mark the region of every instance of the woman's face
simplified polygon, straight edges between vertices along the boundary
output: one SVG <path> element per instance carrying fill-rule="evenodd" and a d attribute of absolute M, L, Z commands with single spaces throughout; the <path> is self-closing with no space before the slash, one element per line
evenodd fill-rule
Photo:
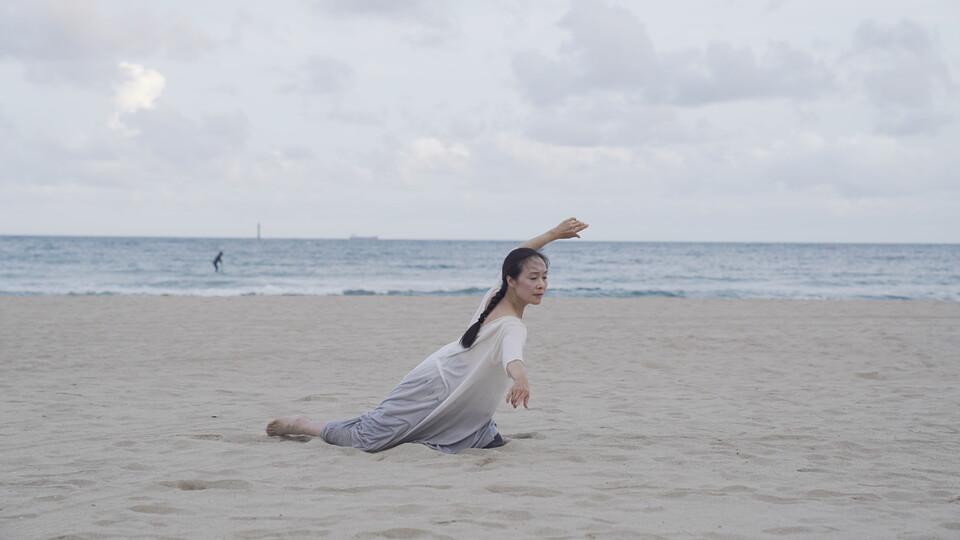
<path fill-rule="evenodd" d="M 521 272 L 515 280 L 508 276 L 508 285 L 512 287 L 517 297 L 522 300 L 525 304 L 532 304 L 536 305 L 540 303 L 544 294 L 547 289 L 547 269 L 543 260 L 538 257 L 530 257 L 523 263 Z"/>

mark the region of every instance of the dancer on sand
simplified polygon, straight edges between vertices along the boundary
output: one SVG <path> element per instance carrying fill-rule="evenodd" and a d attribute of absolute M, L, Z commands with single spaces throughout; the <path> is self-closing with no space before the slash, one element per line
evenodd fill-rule
<path fill-rule="evenodd" d="M 537 251 L 553 240 L 576 238 L 589 225 L 571 217 L 547 232 L 522 244 L 503 260 L 501 279 L 484 297 L 467 330 L 460 339 L 441 348 L 409 372 L 378 407 L 354 419 L 323 423 L 302 415 L 277 418 L 267 425 L 266 431 L 269 436 L 292 435 L 318 436 L 331 444 L 357 448 L 370 452 L 385 450 L 406 442 L 420 443 L 445 453 L 455 453 L 467 448 L 493 448 L 505 444 L 492 417 L 505 393 L 507 402 L 515 408 L 522 404 L 526 409 L 531 395 L 522 357 L 527 330 L 521 320 L 526 305 L 539 305 L 547 288 L 548 259 Z"/>

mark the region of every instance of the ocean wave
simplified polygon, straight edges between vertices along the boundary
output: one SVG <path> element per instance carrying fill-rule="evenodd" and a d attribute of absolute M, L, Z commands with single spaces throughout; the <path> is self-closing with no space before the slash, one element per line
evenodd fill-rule
<path fill-rule="evenodd" d="M 373 296 L 378 294 L 374 291 L 366 290 L 367 289 L 350 289 L 342 292 L 342 295 L 347 296 Z"/>
<path fill-rule="evenodd" d="M 618 298 L 731 299 L 827 300 L 948 301 L 960 301 L 960 293 L 951 294 L 927 292 L 912 295 L 892 294 L 838 293 L 739 291 L 670 291 L 649 289 L 645 290 L 569 290 L 549 291 L 546 298 Z M 24 291 L 0 290 L 0 296 L 18 297 L 67 296 L 138 297 L 175 296 L 194 297 L 297 296 L 481 296 L 487 289 L 439 290 L 426 291 L 406 290 L 375 291 L 364 289 L 352 289 L 340 291 L 275 290 L 255 289 L 180 289 L 158 290 L 128 289 L 110 289 L 106 290 L 70 290 Z"/>
<path fill-rule="evenodd" d="M 573 288 L 562 288 L 550 289 L 547 296 L 566 297 L 588 297 L 611 298 L 645 298 L 649 297 L 670 298 L 683 298 L 689 296 L 682 291 L 671 291 L 656 289 L 635 289 L 613 288 L 606 289 L 597 287 L 577 287 Z"/>
<path fill-rule="evenodd" d="M 42 237 L 0 237 L 0 295 L 17 296 L 61 295 L 96 296 L 481 296 L 495 277 L 502 256 L 515 244 L 508 242 L 472 242 L 466 247 L 446 241 L 388 241 L 353 243 L 343 240 L 272 240 L 102 238 Z M 647 298 L 740 298 L 870 300 L 960 300 L 960 245 L 689 244 L 610 242 L 569 242 L 551 244 L 549 251 L 552 260 L 550 297 Z M 216 252 L 223 250 L 226 272 L 214 273 L 211 263 Z"/>

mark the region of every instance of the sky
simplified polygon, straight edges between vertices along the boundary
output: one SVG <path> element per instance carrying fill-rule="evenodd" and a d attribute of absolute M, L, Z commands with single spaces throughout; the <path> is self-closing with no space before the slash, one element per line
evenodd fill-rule
<path fill-rule="evenodd" d="M 960 237 L 960 4 L 954 0 L 733 0 L 661 2 L 618 0 L 291 0 L 287 1 L 5 0 L 0 5 L 0 235 L 254 237 L 259 223 L 263 238 L 339 238 L 356 235 L 414 239 L 526 239 L 573 215 L 591 224 L 584 239 L 625 241 L 958 243 Z"/>

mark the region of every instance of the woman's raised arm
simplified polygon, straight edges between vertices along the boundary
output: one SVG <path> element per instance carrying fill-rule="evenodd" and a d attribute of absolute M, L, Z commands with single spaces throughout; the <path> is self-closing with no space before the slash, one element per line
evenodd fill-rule
<path fill-rule="evenodd" d="M 580 238 L 579 233 L 586 229 L 589 225 L 575 218 L 572 217 L 565 220 L 555 227 L 544 233 L 536 237 L 525 242 L 517 247 L 524 247 L 538 250 L 547 244 L 555 240 L 573 238 Z"/>

